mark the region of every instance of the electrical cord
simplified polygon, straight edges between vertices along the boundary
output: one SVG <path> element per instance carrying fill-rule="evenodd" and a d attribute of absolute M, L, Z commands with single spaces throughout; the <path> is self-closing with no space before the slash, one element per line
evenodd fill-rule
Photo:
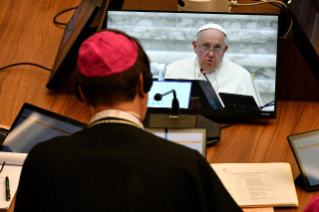
<path fill-rule="evenodd" d="M 265 109 L 263 108 L 274 106 L 275 105 L 275 101 L 271 101 L 273 102 L 270 102 L 261 107 L 260 106 L 260 110 Z"/>
<path fill-rule="evenodd" d="M 25 62 L 21 62 L 23 63 L 17 63 L 2 67 L 1 69 L 0 67 L 0 71 L 14 66 L 23 65 L 31 65 L 50 71 L 52 74 L 53 70 L 50 69 L 40 65 L 33 63 Z M 78 6 L 74 7 L 73 7 L 65 9 L 61 11 L 54 16 L 53 21 L 55 24 L 66 25 L 68 24 L 66 23 L 64 23 L 56 21 L 56 18 L 63 13 L 68 11 L 73 10 L 78 8 Z"/>
<path fill-rule="evenodd" d="M 31 65 L 36 66 L 49 71 L 52 73 L 52 70 L 43 66 L 36 64 L 27 62 L 23 62 L 21 63 L 17 63 L 2 67 L 1 69 L 0 67 L 0 71 L 5 69 L 8 68 L 19 65 Z"/>
<path fill-rule="evenodd" d="M 230 124 L 220 125 L 221 130 L 222 129 L 224 129 L 231 126 L 237 124 L 235 123 L 228 123 Z"/>
<path fill-rule="evenodd" d="M 8 68 L 15 66 L 22 65 L 31 65 L 50 71 L 52 74 L 53 70 L 50 69 L 40 65 L 33 63 L 25 62 L 21 62 L 23 63 L 17 63 L 2 67 L 1 69 L 0 67 L 0 71 L 5 69 Z M 65 9 L 61 11 L 57 14 L 54 16 L 53 21 L 55 24 L 66 25 L 68 24 L 66 23 L 64 23 L 56 21 L 56 18 L 63 13 L 68 11 L 73 10 L 78 8 L 78 6 L 74 7 L 73 7 Z"/>
<path fill-rule="evenodd" d="M 255 1 L 259 1 L 258 3 L 244 4 L 238 4 L 236 0 L 232 0 L 227 3 L 231 6 L 252 6 L 268 3 L 278 7 L 287 13 L 286 8 L 287 10 L 287 5 L 284 3 L 280 1 L 272 0 L 252 0 Z M 290 26 L 285 35 L 283 36 L 286 37 L 289 35 L 293 25 L 293 21 L 290 19 L 291 23 L 290 21 Z M 276 5 L 278 4 L 282 4 L 284 7 L 285 8 L 278 6 L 280 5 Z M 276 2 L 277 4 L 275 4 Z"/>
<path fill-rule="evenodd" d="M 253 6 L 262 4 L 267 3 L 277 3 L 282 4 L 286 9 L 287 7 L 287 5 L 280 1 L 272 0 L 269 1 L 265 0 L 258 0 L 260 1 L 259 3 L 243 4 L 238 4 L 237 1 L 229 1 L 229 5 L 238 6 Z"/>
<path fill-rule="evenodd" d="M 289 18 L 290 16 L 288 13 L 287 9 L 287 5 L 284 7 L 283 7 L 272 2 L 267 2 L 270 4 L 279 8 L 286 13 Z M 285 37 L 287 37 L 291 31 L 292 27 L 292 20 L 290 17 L 290 26 L 287 32 L 284 36 Z M 262 1 L 260 0 L 251 0 L 254 1 Z"/>
<path fill-rule="evenodd" d="M 61 11 L 54 16 L 53 21 L 55 24 L 63 25 L 67 25 L 67 23 L 64 23 L 56 21 L 56 19 L 57 17 L 65 12 L 76 9 L 79 7 L 77 6 L 75 7 L 73 7 L 65 9 Z"/>
<path fill-rule="evenodd" d="M 269 4 L 270 4 L 277 7 L 282 10 L 286 12 L 287 14 L 287 9 L 286 11 L 287 7 L 283 7 L 272 2 L 269 2 Z M 251 0 L 254 1 L 259 1 L 260 3 L 260 0 Z"/>
<path fill-rule="evenodd" d="M 267 107 L 270 107 L 275 105 L 275 101 L 272 101 L 260 107 L 254 107 L 249 109 L 248 111 L 259 110 L 261 110 Z"/>

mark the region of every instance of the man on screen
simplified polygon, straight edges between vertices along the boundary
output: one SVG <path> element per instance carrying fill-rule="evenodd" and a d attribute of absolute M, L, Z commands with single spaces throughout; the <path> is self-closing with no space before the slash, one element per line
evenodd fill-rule
<path fill-rule="evenodd" d="M 78 69 L 77 76 L 79 84 L 79 92 L 85 104 L 89 107 L 92 117 L 87 128 L 70 136 L 58 137 L 38 144 L 30 151 L 23 166 L 16 199 L 15 212 L 26 211 L 66 211 L 70 212 L 87 211 L 116 211 L 161 212 L 165 211 L 200 212 L 204 211 L 233 212 L 241 211 L 206 160 L 199 152 L 161 138 L 145 131 L 142 122 L 146 115 L 147 107 L 148 93 L 152 85 L 152 77 L 147 56 L 137 40 L 121 32 L 108 30 L 99 32 L 88 38 L 81 46 L 78 57 Z"/>
<path fill-rule="evenodd" d="M 249 72 L 240 66 L 224 58 L 224 55 L 228 48 L 226 44 L 226 32 L 220 25 L 214 24 L 207 24 L 201 27 L 200 27 L 196 34 L 196 39 L 192 43 L 194 51 L 197 56 L 192 58 L 180 60 L 172 63 L 167 66 L 165 77 L 167 79 L 194 79 L 205 80 L 205 78 L 200 70 L 204 70 L 216 93 L 222 92 L 253 96 L 258 106 L 262 106 L 262 104 L 258 91 Z"/>

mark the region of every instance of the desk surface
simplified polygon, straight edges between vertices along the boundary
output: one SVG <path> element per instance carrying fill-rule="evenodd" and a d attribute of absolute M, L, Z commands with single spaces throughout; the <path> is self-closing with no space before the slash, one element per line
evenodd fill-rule
<path fill-rule="evenodd" d="M 288 135 L 311 130 L 319 128 L 319 117 L 317 113 L 319 109 L 319 102 L 295 102 L 279 101 L 277 119 L 268 120 L 248 121 L 244 123 L 238 123 L 222 130 L 222 139 L 215 146 L 208 148 L 207 159 L 209 163 L 234 162 L 290 162 L 294 178 L 298 177 L 299 171 L 287 140 Z M 0 44 L 2 52 L 0 58 L 0 67 L 19 62 L 33 62 L 44 66 L 52 69 L 65 26 L 54 25 L 52 20 L 55 14 L 64 9 L 79 5 L 80 0 L 58 0 L 52 1 L 38 0 L 10 1 L 0 1 Z M 45 87 L 51 73 L 41 68 L 26 66 L 17 66 L 1 71 L 0 76 L 0 123 L 10 126 L 25 101 L 38 106 L 83 122 L 88 122 L 90 118 L 89 111 L 74 95 L 68 94 L 61 89 L 54 91 L 48 91 Z M 176 10 L 177 0 L 126 0 L 122 9 L 137 9 Z M 296 187 L 300 205 L 296 208 L 276 208 L 275 211 L 290 212 L 301 212 L 312 197 L 317 196 L 319 192 L 312 192 L 308 193 Z M 242 8 L 241 12 L 248 12 L 279 13 L 277 8 L 267 4 L 259 6 Z M 62 22 L 67 22 L 74 12 L 69 12 L 60 16 L 58 20 Z M 240 8 L 233 8 L 234 13 Z M 250 2 L 242 0 L 241 3 Z M 12 206 L 9 211 L 14 211 Z"/>

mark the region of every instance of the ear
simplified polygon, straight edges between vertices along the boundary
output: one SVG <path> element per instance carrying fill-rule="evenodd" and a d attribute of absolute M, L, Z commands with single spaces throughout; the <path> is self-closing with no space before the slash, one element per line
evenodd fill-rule
<path fill-rule="evenodd" d="M 225 45 L 224 52 L 225 53 L 228 49 L 228 45 Z"/>
<path fill-rule="evenodd" d="M 194 39 L 194 41 L 192 41 L 193 49 L 194 49 L 194 53 L 198 54 L 197 53 L 197 49 L 198 51 L 197 47 L 197 43 Z"/>
<path fill-rule="evenodd" d="M 83 94 L 80 84 L 79 86 L 78 84 L 79 94 L 81 97 L 86 106 L 87 106 L 91 105 L 89 103 Z"/>
<path fill-rule="evenodd" d="M 139 83 L 137 89 L 137 95 L 138 95 L 142 98 L 144 98 L 146 94 L 144 91 L 144 81 L 143 74 L 141 71 L 139 78 Z"/>
<path fill-rule="evenodd" d="M 224 55 L 228 49 L 228 45 L 225 45 L 223 53 L 223 57 Z"/>

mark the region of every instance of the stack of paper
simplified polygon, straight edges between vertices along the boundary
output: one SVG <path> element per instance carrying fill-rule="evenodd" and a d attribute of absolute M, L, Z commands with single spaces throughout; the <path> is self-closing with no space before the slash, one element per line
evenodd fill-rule
<path fill-rule="evenodd" d="M 219 164 L 210 164 L 230 194 L 239 206 L 244 207 L 266 207 L 268 206 L 277 207 L 298 206 L 298 201 L 290 165 L 289 163 L 223 163 Z"/>

